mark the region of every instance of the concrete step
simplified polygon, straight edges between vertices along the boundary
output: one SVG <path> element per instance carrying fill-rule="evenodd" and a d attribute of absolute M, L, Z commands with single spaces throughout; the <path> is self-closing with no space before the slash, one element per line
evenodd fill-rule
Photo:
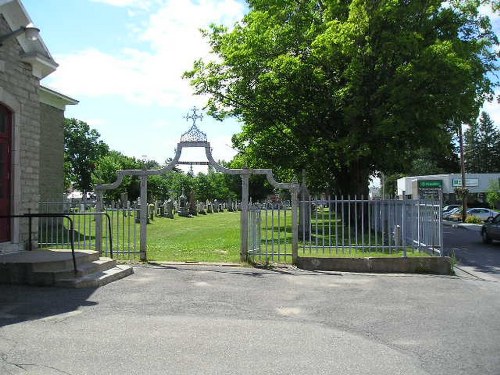
<path fill-rule="evenodd" d="M 59 272 L 53 272 L 54 276 L 54 280 L 66 279 L 71 278 L 75 276 L 80 277 L 89 274 L 110 269 L 116 266 L 116 261 L 110 258 L 104 257 L 100 258 L 87 263 L 79 264 L 77 262 L 77 271 L 76 276 L 74 271 L 72 266 L 70 270 Z"/>
<path fill-rule="evenodd" d="M 36 273 L 41 272 L 63 272 L 73 270 L 73 260 L 71 255 L 71 251 L 52 251 L 50 258 L 38 261 L 29 260 L 28 262 L 32 265 L 31 270 Z M 79 250 L 75 252 L 77 268 L 85 264 L 90 263 L 99 259 L 99 252 L 88 250 Z"/>
<path fill-rule="evenodd" d="M 112 268 L 88 274 L 82 276 L 70 277 L 69 278 L 56 280 L 54 286 L 76 288 L 96 288 L 107 284 L 133 274 L 133 269 L 131 266 L 123 265 L 117 265 Z"/>

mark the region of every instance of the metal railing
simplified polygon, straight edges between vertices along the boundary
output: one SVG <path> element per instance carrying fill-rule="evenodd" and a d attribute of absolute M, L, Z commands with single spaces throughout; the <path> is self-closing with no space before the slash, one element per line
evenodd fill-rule
<path fill-rule="evenodd" d="M 17 218 L 28 218 L 28 251 L 32 251 L 33 242 L 32 235 L 32 222 L 33 218 L 63 218 L 68 219 L 69 223 L 69 228 L 68 230 L 70 234 L 69 237 L 70 244 L 72 256 L 73 268 L 75 275 L 77 272 L 77 265 L 75 252 L 74 235 L 73 237 L 74 229 L 74 224 L 72 219 L 69 215 L 62 213 L 51 213 L 37 214 L 27 213 L 29 214 L 17 215 L 4 215 L 0 216 L 0 218 L 6 218 L 10 219 Z"/>
<path fill-rule="evenodd" d="M 41 247 L 61 248 L 66 246 L 68 238 L 73 243 L 73 247 L 77 247 L 79 249 L 96 250 L 96 241 L 100 241 L 92 235 L 92 221 L 87 218 L 94 218 L 97 216 L 104 216 L 107 220 L 107 233 L 109 248 L 109 256 L 113 259 L 113 238 L 111 226 L 111 218 L 107 212 L 71 212 L 73 213 L 55 214 L 52 213 L 42 214 L 41 218 L 50 218 L 51 220 L 39 221 L 38 244 Z M 73 228 L 67 229 L 56 220 L 59 216 L 55 215 L 63 215 L 71 220 Z M 75 227 L 75 221 L 78 221 L 78 225 Z M 75 235 L 79 236 L 75 242 Z M 76 220 L 77 217 L 84 220 Z"/>
<path fill-rule="evenodd" d="M 419 251 L 442 254 L 441 206 L 439 201 L 407 200 L 376 200 L 335 198 L 333 199 L 304 201 L 300 202 L 301 235 L 300 239 L 302 252 L 310 254 L 321 252 L 329 255 L 342 254 L 354 252 L 375 252 L 392 254 L 401 252 L 402 256 L 406 258 L 408 249 Z"/>
<path fill-rule="evenodd" d="M 293 258 L 291 241 L 294 231 L 298 231 L 298 256 L 323 256 L 327 257 L 344 256 L 361 256 L 368 253 L 372 256 L 408 256 L 408 252 L 423 252 L 433 255 L 443 255 L 443 243 L 440 201 L 409 200 L 373 200 L 342 198 L 316 199 L 299 202 L 299 225 L 294 229 L 291 224 L 291 214 L 292 208 L 288 205 L 252 204 L 249 210 L 249 228 L 248 249 L 250 258 L 255 261 L 287 261 Z"/>
<path fill-rule="evenodd" d="M 111 207 L 104 208 L 102 212 L 97 212 L 93 203 L 89 201 L 85 203 L 79 202 L 40 202 L 40 212 L 60 210 L 74 218 L 75 234 L 75 248 L 80 249 L 99 250 L 101 255 L 129 259 L 139 255 L 139 238 L 138 209 L 133 207 L 129 208 Z M 39 223 L 39 246 L 60 248 L 65 245 L 65 228 L 55 219 L 47 219 Z M 98 230 L 97 226 L 102 221 L 95 219 L 98 214 L 106 217 L 106 223 L 102 223 L 102 230 Z"/>

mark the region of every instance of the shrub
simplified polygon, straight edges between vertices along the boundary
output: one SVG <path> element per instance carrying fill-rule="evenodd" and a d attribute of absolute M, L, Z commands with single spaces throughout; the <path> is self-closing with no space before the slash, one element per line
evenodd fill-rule
<path fill-rule="evenodd" d="M 484 221 L 480 218 L 476 216 L 471 215 L 466 217 L 466 223 L 477 224 L 482 224 L 483 222 Z"/>

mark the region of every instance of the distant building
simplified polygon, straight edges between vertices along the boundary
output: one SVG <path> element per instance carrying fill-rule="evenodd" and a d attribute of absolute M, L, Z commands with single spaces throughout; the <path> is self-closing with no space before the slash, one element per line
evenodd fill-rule
<path fill-rule="evenodd" d="M 442 193 L 444 203 L 456 203 L 460 201 L 456 193 L 458 188 L 462 187 L 462 178 L 461 174 L 440 174 L 438 175 L 414 176 L 401 178 L 397 180 L 397 194 L 399 198 L 415 199 L 429 197 L 438 198 L 440 193 Z M 469 202 L 485 203 L 485 195 L 492 182 L 500 182 L 500 173 L 494 173 L 480 174 L 469 173 L 465 174 L 466 186 L 469 192 Z"/>
<path fill-rule="evenodd" d="M 0 215 L 20 215 L 30 212 L 38 212 L 40 200 L 61 200 L 64 192 L 63 168 L 64 164 L 64 112 L 67 105 L 73 105 L 79 103 L 73 99 L 40 85 L 41 80 L 56 70 L 57 65 L 40 37 L 33 39 L 27 36 L 24 28 L 31 24 L 31 20 L 20 0 L 0 0 Z M 0 252 L 24 250 L 26 247 L 29 236 L 27 219 L 0 219 Z M 37 239 L 37 225 L 32 225 L 32 239 Z"/>

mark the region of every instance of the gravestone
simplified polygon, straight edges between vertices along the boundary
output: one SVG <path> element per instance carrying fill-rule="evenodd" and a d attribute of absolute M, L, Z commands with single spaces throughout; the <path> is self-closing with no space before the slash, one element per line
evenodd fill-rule
<path fill-rule="evenodd" d="M 184 190 L 183 190 L 181 195 L 179 198 L 179 208 L 177 212 L 179 216 L 184 217 L 189 217 L 189 210 L 188 205 L 187 198 L 184 194 Z"/>
<path fill-rule="evenodd" d="M 125 208 L 128 202 L 128 196 L 127 192 L 123 192 L 125 193 L 121 193 L 120 197 L 121 207 L 124 208 Z"/>
<path fill-rule="evenodd" d="M 189 195 L 189 215 L 193 216 L 197 216 L 197 208 L 194 191 L 191 191 Z"/>
<path fill-rule="evenodd" d="M 148 205 L 148 223 L 154 220 L 155 212 L 155 205 L 151 203 L 149 204 Z"/>
<path fill-rule="evenodd" d="M 174 219 L 174 206 L 172 201 L 170 197 L 169 199 L 164 202 L 164 216 L 170 219 Z"/>
<path fill-rule="evenodd" d="M 234 210 L 233 206 L 233 202 L 232 202 L 231 198 L 229 198 L 226 203 L 227 207 L 227 209 L 229 212 L 233 212 Z"/>
<path fill-rule="evenodd" d="M 206 215 L 207 214 L 205 210 L 205 206 L 203 202 L 199 202 L 198 201 L 197 206 L 198 213 L 202 215 Z"/>
<path fill-rule="evenodd" d="M 140 199 L 138 199 L 135 205 L 135 223 L 140 223 L 140 216 L 141 208 Z"/>

